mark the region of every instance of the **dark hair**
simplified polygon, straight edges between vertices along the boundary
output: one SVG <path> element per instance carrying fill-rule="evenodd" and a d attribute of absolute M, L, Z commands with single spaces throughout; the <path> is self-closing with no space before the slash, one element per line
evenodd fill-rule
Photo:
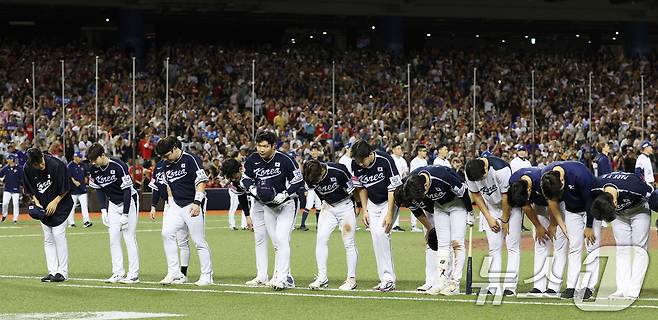
<path fill-rule="evenodd" d="M 265 141 L 269 143 L 270 145 L 274 146 L 277 140 L 276 136 L 273 132 L 267 131 L 260 131 L 256 136 L 256 143 L 261 143 L 259 142 Z"/>
<path fill-rule="evenodd" d="M 465 167 L 465 171 L 467 178 L 471 181 L 477 181 L 481 180 L 485 173 L 485 163 L 482 159 L 476 158 L 477 159 L 472 159 L 467 162 Z"/>
<path fill-rule="evenodd" d="M 306 183 L 315 184 L 319 182 L 321 178 L 322 170 L 322 165 L 319 161 L 315 160 L 308 160 L 303 165 L 303 178 Z"/>
<path fill-rule="evenodd" d="M 398 139 L 398 141 L 394 142 L 392 146 L 392 150 L 393 149 L 399 146 L 402 147 L 402 141 L 401 143 Z"/>
<path fill-rule="evenodd" d="M 28 166 L 33 167 L 37 165 L 41 164 L 44 158 L 42 151 L 35 147 L 34 147 L 27 150 L 27 162 Z"/>
<path fill-rule="evenodd" d="M 351 149 L 351 154 L 354 160 L 358 161 L 359 162 L 371 155 L 372 150 L 371 146 L 364 140 L 358 140 L 358 141 L 354 143 Z"/>
<path fill-rule="evenodd" d="M 229 158 L 223 162 L 220 170 L 222 175 L 226 178 L 231 179 L 234 175 L 240 171 L 241 167 L 241 166 L 240 162 L 233 158 Z"/>
<path fill-rule="evenodd" d="M 87 151 L 87 158 L 92 162 L 102 155 L 105 154 L 105 150 L 103 146 L 98 143 L 94 143 Z"/>
<path fill-rule="evenodd" d="M 318 144 L 314 143 L 312 145 L 311 143 L 310 149 L 313 150 L 313 149 L 320 150 L 320 148 Z"/>
<path fill-rule="evenodd" d="M 606 192 L 604 192 L 598 196 L 594 199 L 592 203 L 591 212 L 595 219 L 599 220 L 603 220 L 607 222 L 611 222 L 615 219 L 615 215 L 616 209 L 613 203 L 613 199 L 612 195 Z"/>
<path fill-rule="evenodd" d="M 426 147 L 424 144 L 420 144 L 416 146 L 416 150 L 417 154 L 421 149 L 427 149 L 427 145 Z"/>
<path fill-rule="evenodd" d="M 394 201 L 396 206 L 399 207 L 408 207 L 411 203 L 410 199 L 409 199 L 405 196 L 404 189 L 404 185 L 399 185 L 394 191 Z"/>
<path fill-rule="evenodd" d="M 161 156 L 163 156 L 174 149 L 175 148 L 180 148 L 181 143 L 176 138 L 172 136 L 168 136 L 158 141 L 158 142 L 155 149 L 157 153 Z"/>
<path fill-rule="evenodd" d="M 416 201 L 421 200 L 425 195 L 425 185 L 426 179 L 422 175 L 418 174 L 410 175 L 406 180 L 404 184 L 404 198 L 409 200 Z"/>
<path fill-rule="evenodd" d="M 561 199 L 563 191 L 562 183 L 560 180 L 560 176 L 559 172 L 555 171 L 549 171 L 544 174 L 541 179 L 541 189 L 544 196 L 547 200 L 557 200 Z"/>
<path fill-rule="evenodd" d="M 528 187 L 527 181 L 521 179 L 513 183 L 509 186 L 508 193 L 507 192 L 509 205 L 512 207 L 522 207 L 527 204 L 529 200 Z"/>

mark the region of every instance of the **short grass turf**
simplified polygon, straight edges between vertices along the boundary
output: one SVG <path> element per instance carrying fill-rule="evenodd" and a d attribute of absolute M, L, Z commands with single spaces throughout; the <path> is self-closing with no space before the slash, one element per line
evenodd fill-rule
<path fill-rule="evenodd" d="M 247 231 L 232 231 L 228 229 L 226 215 L 212 214 L 207 216 L 206 236 L 212 251 L 215 285 L 207 287 L 196 287 L 190 284 L 167 287 L 156 284 L 167 273 L 160 233 L 161 217 L 154 222 L 142 215 L 138 228 L 138 238 L 140 257 L 140 285 L 107 285 L 100 280 L 112 275 L 107 231 L 95 214 L 94 227 L 67 229 L 70 280 L 61 284 L 41 283 L 38 279 L 46 273 L 41 227 L 37 222 L 24 220 L 15 226 L 7 221 L 0 225 L 0 318 L 11 318 L 23 313 L 119 311 L 170 313 L 197 319 L 371 319 L 435 317 L 453 319 L 487 319 L 552 317 L 556 318 L 643 319 L 654 317 L 658 311 L 658 278 L 656 262 L 651 260 L 640 300 L 625 310 L 614 312 L 586 312 L 579 309 L 570 300 L 504 298 L 502 305 L 492 306 L 490 297 L 485 306 L 475 305 L 475 296 L 434 297 L 413 292 L 424 281 L 424 241 L 422 233 L 396 233 L 392 234 L 395 266 L 398 279 L 397 291 L 386 293 L 373 292 L 369 289 L 378 282 L 370 235 L 364 230 L 357 231 L 356 241 L 359 252 L 358 275 L 359 290 L 347 293 L 334 290 L 312 291 L 305 289 L 316 273 L 315 252 L 315 224 L 311 222 L 309 232 L 294 231 L 292 237 L 292 272 L 299 288 L 276 293 L 267 288 L 251 288 L 242 285 L 255 276 L 254 235 Z M 330 239 L 329 266 L 330 288 L 336 289 L 346 277 L 345 256 L 340 235 L 336 230 Z M 522 253 L 521 280 L 532 276 L 532 252 L 525 249 Z M 474 282 L 487 282 L 477 275 L 486 250 L 479 248 L 473 251 Z M 198 259 L 193 249 L 188 277 L 195 282 L 199 273 Z M 528 292 L 533 285 L 520 283 L 518 292 Z M 658 256 L 657 248 L 650 248 L 650 258 Z M 273 265 L 273 251 L 270 249 L 270 271 Z M 484 235 L 474 229 L 474 239 Z M 408 222 L 403 222 L 403 227 L 408 227 Z"/>

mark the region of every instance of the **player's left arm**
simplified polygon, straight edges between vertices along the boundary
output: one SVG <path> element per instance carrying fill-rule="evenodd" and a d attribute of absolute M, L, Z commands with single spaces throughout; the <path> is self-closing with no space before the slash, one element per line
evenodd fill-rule
<path fill-rule="evenodd" d="M 594 232 L 592 228 L 594 219 L 591 209 L 594 196 L 591 189 L 596 187 L 595 184 L 596 180 L 594 176 L 588 171 L 586 175 L 579 177 L 577 187 L 579 191 L 585 202 L 586 219 L 585 238 L 588 243 L 592 244 L 596 241 L 596 237 L 594 236 Z"/>
<path fill-rule="evenodd" d="M 402 184 L 402 180 L 396 167 L 391 156 L 385 153 L 385 157 L 388 161 L 388 169 L 390 170 L 385 170 L 389 180 L 387 199 L 387 213 L 383 221 L 382 225 L 385 229 L 385 233 L 389 233 L 392 228 L 394 220 L 393 218 L 395 210 L 395 205 L 394 192 L 396 188 Z"/>
<path fill-rule="evenodd" d="M 194 201 L 191 207 L 190 212 L 192 217 L 195 217 L 199 215 L 201 211 L 201 204 L 205 197 L 205 192 L 206 184 L 209 180 L 201 164 L 201 161 L 196 156 L 192 156 L 192 160 L 194 163 L 196 169 L 195 174 L 195 192 Z"/>

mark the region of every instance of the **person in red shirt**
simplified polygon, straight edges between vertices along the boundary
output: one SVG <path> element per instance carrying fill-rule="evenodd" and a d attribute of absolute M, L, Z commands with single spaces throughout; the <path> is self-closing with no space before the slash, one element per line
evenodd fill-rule
<path fill-rule="evenodd" d="M 144 169 L 142 165 L 141 164 L 141 159 L 137 159 L 137 165 L 133 167 L 132 163 L 129 167 L 129 173 L 134 182 L 135 187 L 137 190 L 141 190 L 142 182 L 143 184 L 144 174 Z M 129 161 L 132 162 L 132 160 Z"/>
<path fill-rule="evenodd" d="M 148 137 L 143 137 L 145 138 L 140 139 L 138 146 L 139 150 L 139 153 L 142 158 L 146 160 L 151 160 L 154 147 L 154 143 L 153 145 Z"/>

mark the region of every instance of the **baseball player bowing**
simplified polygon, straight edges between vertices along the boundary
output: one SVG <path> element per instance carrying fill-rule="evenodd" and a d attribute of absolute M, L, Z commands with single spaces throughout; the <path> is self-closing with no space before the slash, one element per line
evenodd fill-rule
<path fill-rule="evenodd" d="M 136 231 L 138 217 L 137 210 L 139 202 L 137 192 L 133 186 L 133 182 L 129 174 L 127 165 L 119 159 L 107 157 L 104 149 L 100 144 L 96 143 L 88 149 L 87 157 L 93 166 L 90 172 L 90 187 L 96 190 L 102 214 L 103 223 L 109 227 L 110 250 L 112 261 L 112 276 L 105 281 L 109 283 L 115 283 L 120 282 L 126 284 L 139 283 L 139 261 Z M 122 236 L 126 247 L 128 258 L 128 273 L 126 274 L 123 263 L 123 252 L 121 244 Z"/>
<path fill-rule="evenodd" d="M 436 228 L 436 232 L 438 244 L 436 252 L 432 251 L 428 254 L 426 248 L 426 264 L 431 264 L 431 254 L 435 261 L 433 265 L 434 276 L 427 293 L 434 295 L 440 294 L 445 295 L 454 295 L 459 293 L 459 286 L 465 259 L 464 237 L 467 223 L 472 224 L 472 206 L 465 182 L 453 169 L 439 165 L 422 167 L 413 171 L 406 181 L 403 188 L 404 197 L 411 200 L 413 212 L 415 212 L 430 200 L 432 207 L 424 211 L 432 211 L 433 224 Z M 451 255 L 451 246 L 454 251 L 454 259 Z"/>
<path fill-rule="evenodd" d="M 530 167 L 520 169 L 512 174 L 509 181 L 510 186 L 508 190 L 508 199 L 512 211 L 521 209 L 533 224 L 534 252 L 534 287 L 529 293 L 538 297 L 544 294 L 551 296 L 556 295 L 559 290 L 560 283 L 553 282 L 548 285 L 548 257 L 552 242 L 552 238 L 547 235 L 547 230 L 550 224 L 547 208 L 547 203 L 541 191 L 540 185 L 542 173 L 542 169 L 534 167 Z"/>
<path fill-rule="evenodd" d="M 507 217 L 504 216 L 504 212 L 509 212 L 507 194 L 511 172 L 510 166 L 502 159 L 492 156 L 486 156 L 469 160 L 465 167 L 468 188 L 475 202 L 480 210 L 480 231 L 486 231 L 489 248 L 489 257 L 491 257 L 490 273 L 494 274 L 489 276 L 489 288 L 488 293 L 502 294 L 509 295 L 515 294 L 518 277 L 520 258 L 520 237 L 522 217 L 521 213 L 516 211 Z M 502 247 L 504 240 L 507 248 L 507 275 L 511 275 L 512 279 L 504 279 L 504 288 L 496 275 L 502 272 Z M 509 234 L 502 229 L 506 227 L 510 230 Z"/>
<path fill-rule="evenodd" d="M 261 132 L 256 135 L 257 152 L 251 155 L 246 159 L 241 184 L 255 199 L 251 212 L 256 236 L 256 256 L 259 281 L 261 282 L 267 278 L 267 246 L 264 239 L 269 235 L 275 249 L 275 271 L 270 286 L 275 290 L 281 290 L 294 287 L 294 280 L 290 274 L 290 236 L 294 226 L 298 204 L 296 200 L 292 198 L 303 185 L 303 177 L 295 161 L 290 156 L 275 150 L 276 136 L 271 132 Z"/>
<path fill-rule="evenodd" d="M 65 163 L 49 154 L 44 154 L 37 148 L 27 149 L 27 161 L 24 166 L 24 185 L 26 194 L 30 195 L 33 203 L 30 207 L 30 216 L 41 221 L 41 225 L 44 236 L 44 245 L 48 274 L 40 280 L 43 282 L 62 282 L 68 278 L 68 249 L 66 235 L 66 220 L 73 206 L 73 202 L 69 192 L 70 188 L 69 174 Z"/>
<path fill-rule="evenodd" d="M 159 141 L 156 147 L 157 153 L 168 162 L 164 169 L 164 183 L 171 189 L 172 197 L 166 214 L 163 218 L 162 232 L 165 254 L 167 261 L 168 271 L 166 277 L 160 282 L 167 283 L 173 283 L 174 279 L 181 278 L 180 263 L 178 256 L 177 235 L 178 231 L 186 226 L 196 247 L 200 263 L 200 276 L 195 285 L 204 286 L 213 284 L 213 276 L 211 254 L 208 244 L 205 238 L 205 208 L 206 204 L 205 185 L 208 179 L 199 158 L 180 149 L 180 145 L 176 138 L 169 136 Z"/>
<path fill-rule="evenodd" d="M 549 233 L 554 239 L 554 258 L 550 280 L 561 283 L 565 262 L 568 263 L 566 290 L 562 292 L 561 297 L 567 299 L 573 298 L 578 288 L 578 278 L 582 263 L 582 256 L 583 238 L 588 239 L 585 243 L 588 255 L 599 246 L 600 237 L 601 221 L 594 219 L 591 213 L 591 206 L 593 198 L 591 190 L 595 185 L 595 177 L 583 163 L 575 161 L 562 161 L 551 163 L 542 170 L 541 186 L 542 192 L 547 201 L 549 213 L 552 220 L 549 229 Z M 588 299 L 592 296 L 594 288 L 598 280 L 599 259 L 595 259 L 592 263 L 586 264 L 586 270 L 590 275 L 588 283 L 582 285 L 586 287 L 581 291 L 583 299 Z M 557 225 L 561 226 L 562 232 L 556 230 Z"/>
<path fill-rule="evenodd" d="M 597 186 L 591 190 L 594 197 L 591 212 L 595 219 L 611 222 L 616 243 L 616 276 L 617 290 L 609 297 L 621 299 L 626 298 L 636 299 L 639 295 L 647 268 L 649 260 L 647 252 L 649 235 L 651 210 L 656 210 L 654 201 L 649 205 L 648 199 L 655 200 L 658 196 L 653 193 L 653 189 L 634 173 L 613 172 L 597 178 Z M 634 254 L 630 255 L 633 248 Z"/>
<path fill-rule="evenodd" d="M 394 190 L 402 184 L 395 164 L 391 156 L 384 152 L 373 150 L 366 141 L 360 140 L 353 145 L 351 150 L 353 158 L 352 167 L 354 174 L 353 184 L 362 204 L 362 218 L 365 225 L 369 226 L 377 265 L 377 269 L 380 283 L 372 289 L 384 292 L 395 290 L 396 282 L 391 245 L 390 233 L 397 211 L 394 199 Z"/>
<path fill-rule="evenodd" d="M 155 221 L 156 208 L 158 203 L 161 198 L 164 199 L 164 207 L 163 216 L 167 215 L 170 207 L 171 197 L 172 197 L 170 189 L 166 186 L 164 174 L 164 170 L 167 163 L 166 160 L 161 160 L 156 163 L 149 186 L 152 190 L 152 203 L 150 213 L 150 218 Z M 175 284 L 181 284 L 187 282 L 187 272 L 190 258 L 189 237 L 189 232 L 187 225 L 183 225 L 176 233 L 176 238 L 178 246 L 180 259 L 180 269 L 182 276 L 170 279 L 164 279 L 160 283 L 164 285 Z"/>
<path fill-rule="evenodd" d="M 346 253 L 347 263 L 347 279 L 338 289 L 343 290 L 352 290 L 357 287 L 356 278 L 356 272 L 358 253 L 355 243 L 355 236 L 356 219 L 352 197 L 354 189 L 351 177 L 345 165 L 333 163 L 323 163 L 317 160 L 308 160 L 303 167 L 303 176 L 309 190 L 313 190 L 323 202 L 323 209 L 319 217 L 316 248 L 316 257 L 318 272 L 316 279 L 309 285 L 309 289 L 316 290 L 328 286 L 329 281 L 327 275 L 328 243 L 329 238 L 334 229 L 339 225 Z"/>

